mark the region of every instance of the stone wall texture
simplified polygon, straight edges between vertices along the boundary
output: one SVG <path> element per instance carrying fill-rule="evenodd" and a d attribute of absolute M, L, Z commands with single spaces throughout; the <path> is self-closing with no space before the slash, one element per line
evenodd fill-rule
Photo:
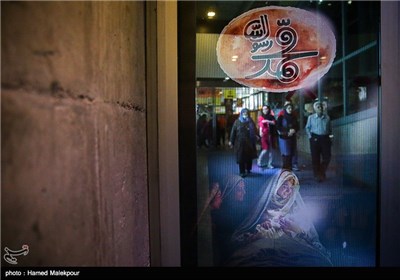
<path fill-rule="evenodd" d="M 25 244 L 29 246 L 29 254 L 18 257 L 18 265 L 25 266 L 149 266 L 149 248 L 146 125 L 145 49 L 145 3 L 137 1 L 105 2 L 101 1 L 61 2 L 57 1 L 33 2 L 1 2 L 1 236 L 2 246 L 17 251 Z"/>

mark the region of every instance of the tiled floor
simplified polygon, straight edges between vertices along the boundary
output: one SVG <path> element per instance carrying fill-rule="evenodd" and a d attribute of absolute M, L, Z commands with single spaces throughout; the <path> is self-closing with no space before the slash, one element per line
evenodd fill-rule
<path fill-rule="evenodd" d="M 310 160 L 299 154 L 299 163 L 301 171 L 296 172 L 300 182 L 300 192 L 307 207 L 315 210 L 313 220 L 322 244 L 330 251 L 333 265 L 337 267 L 346 266 L 375 266 L 376 230 L 376 221 L 377 209 L 376 196 L 377 188 L 358 185 L 349 185 L 337 170 L 334 157 L 327 174 L 327 180 L 321 183 L 316 182 L 313 177 Z M 212 182 L 219 181 L 228 174 L 238 174 L 238 166 L 235 162 L 232 150 L 226 149 L 212 150 L 198 149 L 198 196 L 199 214 L 202 213 L 198 228 L 198 246 L 199 266 L 213 266 L 212 254 L 212 245 L 211 222 L 209 210 L 204 208 L 208 192 L 208 187 Z M 271 169 L 261 169 L 256 164 L 256 160 L 253 161 L 252 174 L 245 178 L 247 199 L 253 199 L 257 194 L 257 186 L 261 186 L 273 173 L 278 171 L 281 163 L 279 155 L 275 155 L 274 165 L 279 168 Z M 375 169 L 369 172 L 376 172 Z"/>

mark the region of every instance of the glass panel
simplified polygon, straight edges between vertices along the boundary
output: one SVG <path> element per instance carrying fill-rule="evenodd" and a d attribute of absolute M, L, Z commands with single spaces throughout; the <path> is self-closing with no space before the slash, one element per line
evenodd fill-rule
<path fill-rule="evenodd" d="M 344 5 L 346 9 L 347 13 L 346 36 L 346 53 L 350 53 L 357 50 L 362 46 L 364 46 L 377 39 L 378 29 L 377 21 L 380 17 L 380 5 L 379 1 L 366 1 L 361 4 L 357 4 L 353 3 L 350 5 Z"/>
<path fill-rule="evenodd" d="M 358 55 L 351 58 L 347 61 L 348 77 L 348 114 L 351 114 L 378 106 L 378 67 L 377 48 L 376 44 Z"/>
<path fill-rule="evenodd" d="M 197 11 L 196 57 L 197 159 L 197 210 L 198 266 L 376 266 L 378 154 L 377 149 L 379 77 L 378 66 L 379 45 L 378 41 L 379 3 L 353 1 L 196 1 Z M 313 41 L 298 34 L 309 28 L 307 21 L 299 23 L 282 18 L 270 23 L 268 15 L 244 20 L 241 27 L 254 42 L 252 61 L 242 67 L 245 72 L 258 59 L 261 64 L 254 68 L 253 76 L 240 77 L 240 70 L 234 75 L 220 65 L 217 43 L 225 27 L 243 14 L 265 6 L 296 7 L 326 17 L 332 26 L 336 42 L 336 55 L 326 74 L 318 73 L 319 82 L 278 91 L 269 80 L 270 88 L 257 84 L 253 86 L 245 85 L 249 78 L 268 74 L 283 84 L 294 82 L 288 78 L 290 73 L 296 73 L 296 63 L 306 55 L 317 56 L 309 49 L 290 52 L 296 46 L 285 43 L 278 33 L 269 34 L 269 24 L 276 24 L 290 33 L 287 38 Z M 316 39 L 319 50 L 318 57 L 320 65 L 324 64 L 323 43 Z M 277 43 L 280 37 L 280 49 L 272 53 L 266 42 Z M 293 104 L 294 113 L 284 106 L 289 100 Z M 322 101 L 322 113 L 318 114 L 319 108 L 314 101 Z M 240 38 L 232 42 L 241 51 Z M 263 105 L 270 105 L 270 112 L 261 110 Z M 210 10 L 215 12 L 213 19 L 206 16 Z M 329 115 L 332 130 L 325 125 Z M 232 64 L 241 59 L 232 55 Z M 265 40 L 258 42 L 261 30 Z M 241 111 L 248 108 L 247 116 Z"/>
<path fill-rule="evenodd" d="M 328 109 L 330 117 L 334 119 L 340 118 L 344 116 L 343 88 L 343 64 L 335 64 L 330 70 L 325 80 L 326 82 L 323 87 L 323 95 L 328 99 L 329 103 Z M 312 106 L 310 106 L 310 111 L 312 111 Z M 311 100 L 310 104 L 313 101 Z"/>

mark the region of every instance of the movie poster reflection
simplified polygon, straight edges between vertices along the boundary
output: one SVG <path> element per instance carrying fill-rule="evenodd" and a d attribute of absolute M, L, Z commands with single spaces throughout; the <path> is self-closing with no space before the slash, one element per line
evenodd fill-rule
<path fill-rule="evenodd" d="M 320 242 L 318 235 L 308 215 L 306 208 L 299 191 L 300 186 L 298 178 L 292 171 L 281 169 L 268 179 L 262 187 L 258 201 L 252 203 L 244 202 L 245 188 L 244 180 L 238 176 L 234 175 L 229 176 L 225 188 L 221 191 L 214 185 L 212 193 L 214 198 L 211 202 L 212 214 L 217 243 L 220 253 L 219 266 L 236 266 L 259 267 L 271 266 L 275 267 L 286 266 L 305 266 L 309 267 L 332 266 L 329 253 Z"/>

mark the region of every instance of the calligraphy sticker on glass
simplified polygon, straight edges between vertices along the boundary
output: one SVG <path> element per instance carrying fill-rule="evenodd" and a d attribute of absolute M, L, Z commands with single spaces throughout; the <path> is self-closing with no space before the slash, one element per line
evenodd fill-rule
<path fill-rule="evenodd" d="M 270 6 L 251 10 L 234 19 L 224 28 L 219 37 L 216 50 L 219 64 L 225 73 L 232 79 L 245 86 L 263 88 L 271 92 L 284 92 L 312 86 L 329 70 L 335 57 L 336 49 L 336 40 L 330 23 L 326 18 L 319 14 L 296 8 Z"/>

